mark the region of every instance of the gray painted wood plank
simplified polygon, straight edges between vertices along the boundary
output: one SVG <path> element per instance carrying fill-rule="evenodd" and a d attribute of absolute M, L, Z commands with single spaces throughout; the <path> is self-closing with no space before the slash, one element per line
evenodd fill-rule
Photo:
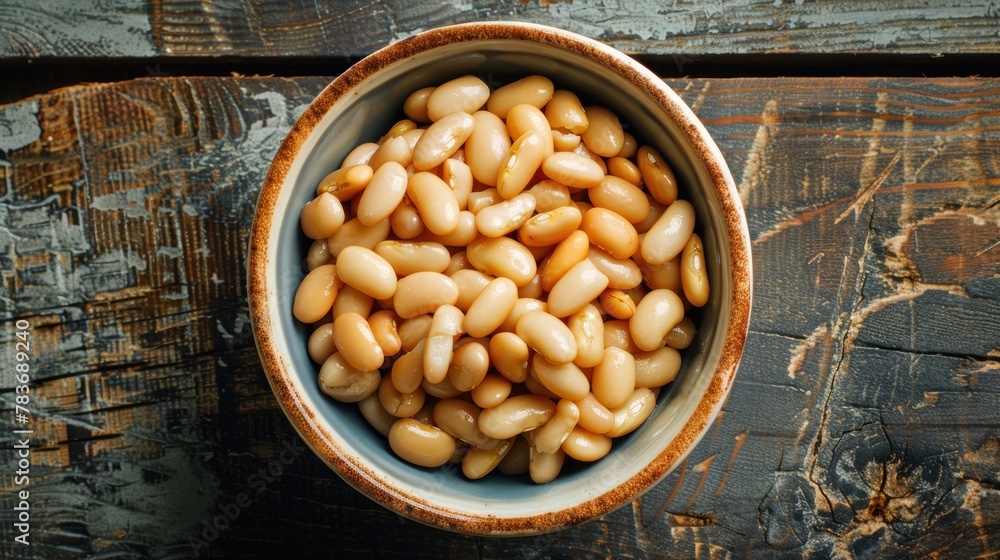
<path fill-rule="evenodd" d="M 472 21 L 513 20 L 550 25 L 599 39 L 629 53 L 685 57 L 755 53 L 886 53 L 927 55 L 999 52 L 1000 8 L 991 0 L 922 0 L 893 4 L 872 0 L 716 0 L 711 2 L 638 0 L 608 2 L 595 0 L 502 2 L 492 1 L 434 2 L 330 0 L 289 3 L 278 0 L 212 0 L 204 2 L 181 0 L 44 1 L 0 0 L 0 58 L 120 58 L 233 56 L 240 57 L 359 57 L 391 42 L 432 27 Z"/>

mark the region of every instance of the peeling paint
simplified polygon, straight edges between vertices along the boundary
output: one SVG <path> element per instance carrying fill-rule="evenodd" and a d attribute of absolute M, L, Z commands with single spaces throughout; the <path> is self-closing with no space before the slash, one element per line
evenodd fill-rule
<path fill-rule="evenodd" d="M 0 56 L 5 57 L 48 55 L 65 56 L 149 57 L 157 54 L 152 39 L 152 27 L 144 5 L 130 0 L 47 0 L 40 2 L 29 0 L 5 0 L 5 10 L 16 11 L 22 19 L 18 23 L 27 33 L 12 34 L 11 40 L 0 42 Z M 37 44 L 25 42 L 28 37 L 38 40 Z"/>
<path fill-rule="evenodd" d="M 164 256 L 177 259 L 183 257 L 184 253 L 182 248 L 178 247 L 172 247 L 162 246 L 157 249 L 157 256 Z"/>
<path fill-rule="evenodd" d="M 474 7 L 473 3 L 469 0 L 450 0 L 446 3 L 454 9 L 460 12 L 466 12 L 471 11 Z"/>
<path fill-rule="evenodd" d="M 99 293 L 120 290 L 130 286 L 134 281 L 133 270 L 145 270 L 147 264 L 145 260 L 131 252 L 127 253 L 121 250 L 115 250 L 93 258 L 88 264 L 81 265 L 72 271 L 72 279 L 68 285 L 76 287 L 82 291 L 82 295 L 92 297 Z"/>
<path fill-rule="evenodd" d="M 41 136 L 41 129 L 38 121 L 39 103 L 36 99 L 0 107 L 0 151 L 9 153 L 29 145 L 39 140 Z"/>
<path fill-rule="evenodd" d="M 192 459 L 186 451 L 173 447 L 167 447 L 162 456 L 155 459 L 109 463 L 109 469 L 94 476 L 91 483 L 100 499 L 91 501 L 91 505 L 86 508 L 86 525 L 89 534 L 95 537 L 116 540 L 114 533 L 123 529 L 149 540 L 148 546 L 154 550 L 164 547 L 156 556 L 162 556 L 168 547 L 187 542 L 188 538 L 200 530 L 199 521 L 209 516 L 218 490 L 219 482 L 216 476 L 202 460 Z M 51 491 L 66 491 L 52 487 Z"/>
<path fill-rule="evenodd" d="M 260 178 L 266 173 L 272 158 L 294 121 L 295 115 L 304 111 L 307 105 L 301 103 L 289 108 L 288 100 L 278 91 L 267 91 L 251 96 L 247 101 L 247 108 L 261 109 L 269 116 L 236 126 L 237 133 L 227 140 L 226 148 L 222 150 L 206 150 L 183 156 L 179 167 L 204 171 L 191 172 L 196 175 L 205 175 L 204 180 L 212 186 L 188 198 L 180 210 L 189 215 L 201 216 L 210 211 L 219 212 L 229 217 L 249 220 L 255 207 Z M 247 109 L 237 115 L 242 119 L 251 113 Z"/>
<path fill-rule="evenodd" d="M 105 211 L 122 211 L 127 218 L 141 218 L 148 219 L 152 217 L 146 206 L 146 202 L 147 194 L 145 189 L 136 188 L 119 191 L 104 195 L 94 196 L 90 202 L 90 208 L 94 210 Z"/>

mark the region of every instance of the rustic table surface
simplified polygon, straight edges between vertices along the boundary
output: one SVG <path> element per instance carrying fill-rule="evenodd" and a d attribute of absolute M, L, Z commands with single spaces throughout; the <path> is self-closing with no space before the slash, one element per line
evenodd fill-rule
<path fill-rule="evenodd" d="M 276 0 L 0 0 L 0 321 L 0 466 L 0 558 L 275 558 L 285 556 L 352 558 L 593 558 L 888 557 L 996 558 L 1000 553 L 1000 78 L 1000 6 L 990 1 L 717 0 L 709 3 L 644 1 L 288 2 Z M 386 43 L 437 25 L 484 19 L 534 20 L 589 35 L 634 54 L 659 72 L 697 113 L 723 150 L 744 201 L 754 250 L 755 302 L 747 349 L 730 398 L 710 432 L 681 466 L 634 504 L 570 530 L 533 538 L 476 538 L 439 531 L 398 517 L 353 491 L 302 445 L 269 392 L 248 323 L 245 281 L 247 237 L 260 184 L 278 144 L 303 108 L 346 65 Z M 17 331 L 28 324 L 31 416 L 25 425 L 16 415 Z M 30 490 L 30 547 L 15 542 L 19 490 Z M 15 483 L 20 429 L 30 429 L 29 486 Z M 253 498 L 222 531 L 206 528 L 243 493 Z M 274 477 L 266 470 L 284 451 L 295 458 Z"/>

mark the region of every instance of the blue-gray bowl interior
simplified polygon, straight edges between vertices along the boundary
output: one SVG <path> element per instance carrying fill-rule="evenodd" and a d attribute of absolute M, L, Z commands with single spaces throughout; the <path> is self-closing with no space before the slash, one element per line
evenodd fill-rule
<path fill-rule="evenodd" d="M 386 80 L 375 74 L 338 102 L 344 109 L 329 128 L 312 132 L 321 136 L 311 153 L 298 155 L 304 162 L 295 181 L 288 212 L 279 218 L 280 242 L 276 265 L 279 271 L 280 317 L 290 350 L 289 362 L 305 388 L 304 401 L 357 453 L 392 477 L 413 487 L 415 497 L 438 503 L 451 494 L 479 503 L 496 515 L 517 515 L 549 497 L 565 496 L 567 492 L 590 498 L 602 493 L 622 480 L 622 474 L 634 473 L 659 452 L 693 410 L 703 392 L 718 359 L 710 356 L 722 346 L 729 296 L 728 276 L 721 274 L 728 262 L 727 239 L 710 178 L 679 128 L 649 99 L 625 79 L 610 73 L 597 61 L 547 45 L 504 40 L 478 42 L 471 53 L 465 43 L 440 47 L 392 65 L 398 74 Z M 677 379 L 660 393 L 654 416 L 635 432 L 616 441 L 609 455 L 595 464 L 568 466 L 560 477 L 546 485 L 535 485 L 527 478 L 494 474 L 477 481 L 466 480 L 455 468 L 427 469 L 411 465 L 394 456 L 385 439 L 367 424 L 354 405 L 336 402 L 322 394 L 316 381 L 318 368 L 308 357 L 305 344 L 312 327 L 297 322 L 291 315 L 292 294 L 305 272 L 305 255 L 310 243 L 299 231 L 298 212 L 314 195 L 315 187 L 324 176 L 339 167 L 344 156 L 358 144 L 378 139 L 393 123 L 403 118 L 402 103 L 411 92 L 466 74 L 476 74 L 494 86 L 533 74 L 547 75 L 561 88 L 575 92 L 587 103 L 601 104 L 615 111 L 637 140 L 654 146 L 669 159 L 681 187 L 681 196 L 694 204 L 698 217 L 697 231 L 703 236 L 713 292 L 711 301 L 695 315 L 699 328 L 697 340 L 685 353 L 684 365 Z"/>

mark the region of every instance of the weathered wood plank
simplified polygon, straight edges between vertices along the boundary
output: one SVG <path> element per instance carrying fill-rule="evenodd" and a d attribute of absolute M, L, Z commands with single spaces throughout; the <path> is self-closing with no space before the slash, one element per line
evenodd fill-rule
<path fill-rule="evenodd" d="M 1000 359 L 1000 203 L 1000 84 L 998 80 L 757 79 L 669 81 L 707 124 L 730 164 L 746 204 L 755 253 L 755 306 L 747 354 L 721 417 L 683 465 L 632 506 L 575 529 L 536 538 L 493 540 L 447 534 L 402 520 L 354 492 L 301 445 L 278 409 L 261 371 L 248 325 L 243 275 L 246 241 L 257 191 L 271 156 L 296 116 L 325 83 L 323 79 L 160 79 L 67 89 L 0 108 L 0 372 L 12 371 L 12 318 L 32 322 L 34 376 L 32 486 L 33 528 L 30 555 L 11 544 L 11 478 L 0 481 L 0 556 L 59 559 L 102 554 L 130 557 L 216 557 L 273 558 L 292 550 L 312 555 L 361 557 L 604 558 L 830 556 L 985 556 L 1000 548 Z M 5 464 L 11 464 L 12 380 L 3 374 L 0 440 Z M 220 535 L 205 529 L 243 496 L 251 501 Z"/>
<path fill-rule="evenodd" d="M 4 0 L 0 5 L 0 53 L 5 58 L 74 57 L 148 57 L 157 54 L 152 40 L 149 13 L 146 3 L 133 0 L 52 0 L 44 2 L 25 2 L 18 0 Z"/>
<path fill-rule="evenodd" d="M 703 466 L 705 487 L 713 488 L 725 473 L 715 463 L 752 461 L 758 476 L 727 477 L 729 492 L 747 492 L 746 483 L 772 482 L 770 490 L 747 495 L 739 516 L 724 490 L 705 511 L 722 526 L 749 537 L 746 553 L 771 554 L 775 548 L 797 554 L 827 556 L 846 552 L 867 556 L 910 557 L 942 551 L 950 555 L 981 554 L 995 546 L 998 517 L 994 501 L 974 501 L 981 484 L 976 475 L 969 476 L 963 457 L 986 455 L 995 447 L 998 332 L 995 315 L 1000 294 L 1000 258 L 983 257 L 996 240 L 1000 168 L 996 155 L 998 128 L 995 81 L 942 81 L 830 80 L 819 85 L 786 80 L 779 91 L 766 92 L 764 83 L 742 82 L 713 103 L 714 81 L 684 85 L 686 100 L 695 106 L 725 153 L 746 201 L 755 254 L 755 305 L 749 353 L 719 426 L 720 451 L 701 445 L 689 460 L 689 472 L 671 504 L 701 479 L 693 467 Z M 936 224 L 968 221 L 976 225 L 941 232 Z M 705 492 L 696 488 L 687 508 L 706 505 Z M 702 546 L 718 545 L 720 532 L 708 532 Z M 969 371 L 987 380 L 968 390 Z M 955 532 L 991 536 L 954 540 Z M 643 503 L 652 502 L 667 484 L 662 484 Z"/>
<path fill-rule="evenodd" d="M 28 317 L 35 337 L 36 426 L 32 492 L 38 491 L 37 509 L 53 515 L 37 519 L 37 541 L 30 551 L 39 558 L 69 558 L 114 551 L 153 557 L 190 554 L 188 538 L 216 504 L 227 470 L 213 467 L 211 457 L 244 451 L 222 443 L 234 425 L 219 421 L 237 405 L 274 413 L 271 426 L 281 417 L 265 384 L 261 385 L 245 304 L 244 247 L 259 183 L 270 161 L 258 154 L 273 153 L 295 116 L 323 85 L 322 79 L 291 81 L 138 81 L 126 87 L 70 90 L 3 110 L 5 167 L 0 168 L 4 220 L 0 231 L 4 292 L 0 315 Z M 256 392 L 216 375 L 221 371 L 241 371 L 249 358 Z M 268 452 L 272 432 L 269 427 L 247 440 Z M 13 354 L 3 351 L 3 372 L 13 371 Z M 5 478 L 3 496 L 9 496 L 12 482 Z M 4 375 L 4 388 L 14 381 Z"/>
<path fill-rule="evenodd" d="M 646 0 L 603 2 L 594 0 L 497 2 L 484 0 L 430 4 L 421 2 L 336 0 L 290 3 L 274 0 L 192 2 L 185 0 L 48 1 L 0 0 L 0 58 L 94 57 L 122 58 L 231 56 L 246 57 L 360 57 L 388 43 L 424 29 L 455 23 L 488 20 L 512 20 L 548 24 L 606 41 L 629 53 L 690 57 L 744 53 L 902 53 L 926 55 L 999 52 L 996 36 L 1000 10 L 991 0 L 918 1 L 896 6 L 873 0 L 812 2 L 772 0 L 720 0 L 708 3 L 687 0 L 668 3 Z"/>

